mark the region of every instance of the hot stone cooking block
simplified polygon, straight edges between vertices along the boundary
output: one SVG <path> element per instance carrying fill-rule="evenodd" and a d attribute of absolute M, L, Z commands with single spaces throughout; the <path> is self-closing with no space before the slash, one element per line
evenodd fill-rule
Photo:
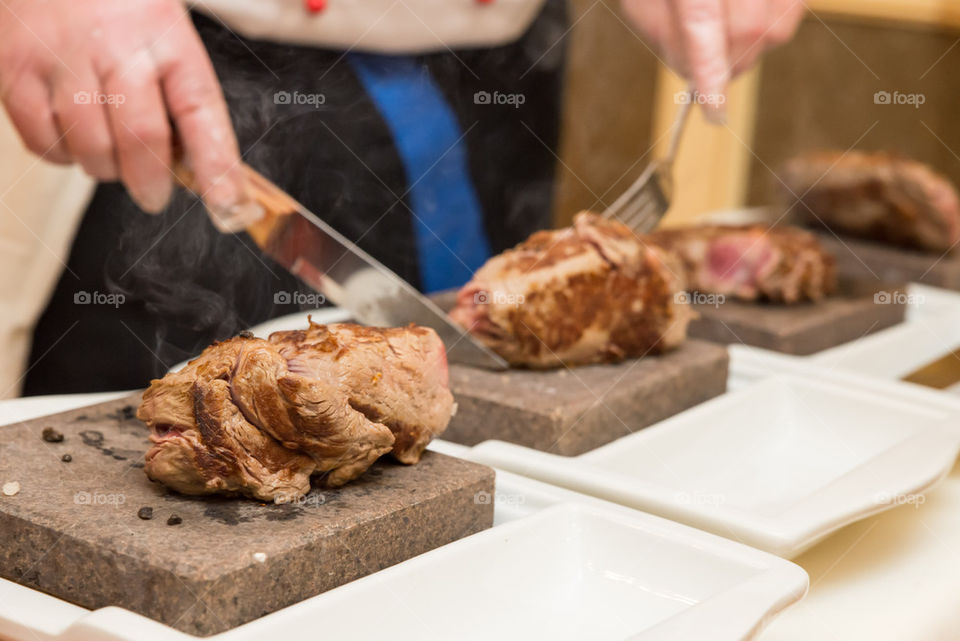
<path fill-rule="evenodd" d="M 841 279 L 838 293 L 817 302 L 787 305 L 759 302 L 744 302 L 728 299 L 719 304 L 697 303 L 693 305 L 699 317 L 690 323 L 688 332 L 691 336 L 725 344 L 743 344 L 794 355 L 809 355 L 865 336 L 900 323 L 905 319 L 906 308 L 903 285 Z"/>
<path fill-rule="evenodd" d="M 664 419 L 725 392 L 729 357 L 724 347 L 697 340 L 688 340 L 678 348 L 665 354 L 630 360 L 617 364 L 541 370 L 513 369 L 502 373 L 457 365 L 450 366 L 451 387 L 458 404 L 458 410 L 442 438 L 471 446 L 489 439 L 502 440 L 569 457 L 581 454 Z"/>
<path fill-rule="evenodd" d="M 960 251 L 955 250 L 947 253 L 918 251 L 867 240 L 835 235 L 828 232 L 819 232 L 818 236 L 826 249 L 834 255 L 839 273 L 847 277 L 866 278 L 905 282 L 917 282 L 960 291 Z"/>
<path fill-rule="evenodd" d="M 505 372 L 495 372 L 454 364 L 450 364 L 450 386 L 459 408 L 441 438 L 471 446 L 490 439 L 506 441 L 565 456 L 579 455 L 724 393 L 726 386 L 729 359 L 726 349 L 703 341 L 688 340 L 676 349 L 663 355 L 652 355 L 615 364 L 581 366 L 548 370 L 512 369 Z M 446 291 L 431 295 L 432 300 L 445 312 L 455 305 L 457 291 Z"/>
<path fill-rule="evenodd" d="M 490 468 L 428 451 L 415 467 L 382 460 L 356 481 L 336 490 L 315 489 L 300 502 L 276 506 L 244 498 L 181 496 L 149 481 L 143 472 L 143 455 L 148 447 L 147 428 L 133 416 L 138 396 L 0 428 L 0 483 L 18 482 L 21 490 L 12 496 L 0 495 L 0 576 L 92 609 L 116 604 L 192 634 L 207 635 L 220 632 L 492 526 L 494 473 Z M 42 439 L 44 427 L 51 427 L 65 436 L 59 443 Z"/>

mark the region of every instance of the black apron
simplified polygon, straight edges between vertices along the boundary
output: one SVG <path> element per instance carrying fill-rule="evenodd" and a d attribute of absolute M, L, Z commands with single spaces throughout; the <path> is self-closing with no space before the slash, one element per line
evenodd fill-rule
<path fill-rule="evenodd" d="M 174 364 L 247 327 L 307 307 L 276 292 L 310 291 L 259 251 L 246 236 L 217 234 L 195 198 L 179 191 L 163 215 L 150 217 L 139 210 L 119 183 L 99 185 L 79 227 L 65 270 L 36 328 L 23 394 L 76 393 L 141 388 Z M 420 277 L 409 209 L 394 198 L 407 191 L 406 177 L 389 129 L 341 52 L 242 39 L 209 18 L 193 16 L 221 81 L 244 159 L 401 276 L 418 286 Z M 550 224 L 556 145 L 559 130 L 566 16 L 564 0 L 552 0 L 520 41 L 503 47 L 419 56 L 464 128 L 469 171 L 481 209 L 491 251 L 499 252 Z M 323 105 L 276 105 L 275 94 L 282 91 L 333 96 Z M 522 106 L 484 104 L 475 98 L 478 92 L 524 95 Z"/>

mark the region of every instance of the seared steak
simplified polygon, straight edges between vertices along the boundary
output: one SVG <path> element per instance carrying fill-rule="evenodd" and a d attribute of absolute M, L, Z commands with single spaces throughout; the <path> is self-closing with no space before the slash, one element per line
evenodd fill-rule
<path fill-rule="evenodd" d="M 683 291 L 678 269 L 660 249 L 650 245 L 621 223 L 606 220 L 595 214 L 580 213 L 571 228 L 538 232 L 516 247 L 488 260 L 459 292 L 451 317 L 512 364 L 538 368 L 615 361 L 670 349 L 683 342 L 690 317 L 689 305 L 677 304 L 677 294 Z"/>
<path fill-rule="evenodd" d="M 960 198 L 951 182 L 924 164 L 883 152 L 871 154 L 853 151 L 849 152 L 819 152 L 798 156 L 787 163 L 784 177 L 792 199 L 800 198 L 796 210 L 801 217 L 839 232 L 929 251 L 943 252 L 960 242 Z"/>
<path fill-rule="evenodd" d="M 820 299 L 836 290 L 836 280 L 833 259 L 822 247 L 814 235 L 804 230 L 792 227 L 734 226 L 695 226 L 658 231 L 650 235 L 650 240 L 678 258 L 684 269 L 688 289 L 693 292 L 720 294 L 748 301 L 763 300 L 786 303 Z"/>
<path fill-rule="evenodd" d="M 347 325 L 311 324 L 308 330 L 275 333 L 266 340 L 243 336 L 212 345 L 181 370 L 151 382 L 136 415 L 150 427 L 153 445 L 147 453 L 145 471 L 149 477 L 185 494 L 240 493 L 264 500 L 290 500 L 309 492 L 311 474 L 320 473 L 326 486 L 339 486 L 359 476 L 383 454 L 390 452 L 402 463 L 416 463 L 432 437 L 445 429 L 454 409 L 443 344 L 434 331 L 426 328 L 381 329 Z"/>
<path fill-rule="evenodd" d="M 316 468 L 314 461 L 304 454 L 288 449 L 247 421 L 232 401 L 229 380 L 237 358 L 248 339 L 232 339 L 211 346 L 181 370 L 154 381 L 145 393 L 137 414 L 151 429 L 150 440 L 154 443 L 144 458 L 147 476 L 185 494 L 199 494 L 219 492 L 240 492 L 259 499 L 271 500 L 276 496 L 299 496 L 310 490 L 309 478 Z"/>
<path fill-rule="evenodd" d="M 268 338 L 286 361 L 291 371 L 312 379 L 321 379 L 330 372 L 336 372 L 342 389 L 348 390 L 349 405 L 370 420 L 387 426 L 396 438 L 391 451 L 395 458 L 404 463 L 417 463 L 430 440 L 445 429 L 453 411 L 453 398 L 448 387 L 448 370 L 444 346 L 433 330 L 420 327 L 382 330 L 347 324 L 329 326 L 313 325 L 306 331 L 276 332 Z"/>

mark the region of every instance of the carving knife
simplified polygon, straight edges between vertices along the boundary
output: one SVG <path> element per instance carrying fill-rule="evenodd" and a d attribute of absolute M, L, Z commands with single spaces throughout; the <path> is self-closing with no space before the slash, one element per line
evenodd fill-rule
<path fill-rule="evenodd" d="M 263 218 L 246 229 L 261 250 L 332 303 L 350 311 L 358 322 L 373 326 L 400 326 L 413 323 L 434 329 L 445 344 L 449 361 L 457 363 L 496 370 L 508 369 L 504 360 L 452 321 L 440 308 L 392 271 L 351 242 L 266 178 L 248 166 L 244 165 L 251 194 L 267 213 Z M 178 180 L 187 188 L 192 190 L 192 173 L 182 165 L 175 168 Z"/>

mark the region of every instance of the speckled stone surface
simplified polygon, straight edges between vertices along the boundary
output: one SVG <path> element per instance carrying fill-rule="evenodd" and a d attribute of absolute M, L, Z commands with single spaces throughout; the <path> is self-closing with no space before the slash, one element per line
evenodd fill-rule
<path fill-rule="evenodd" d="M 381 461 L 357 481 L 337 490 L 314 490 L 300 503 L 275 506 L 241 498 L 194 498 L 178 495 L 147 479 L 141 468 L 148 430 L 132 415 L 139 396 L 0 428 L 0 482 L 19 481 L 22 490 L 14 496 L 0 496 L 0 575 L 86 607 L 122 606 L 192 634 L 207 635 L 219 632 L 492 526 L 493 504 L 475 498 L 478 492 L 494 492 L 494 472 L 490 468 L 430 452 L 415 467 Z M 45 443 L 40 436 L 45 426 L 53 426 L 66 436 L 61 443 Z M 137 518 L 141 507 L 153 507 L 151 520 Z M 166 523 L 173 514 L 183 519 L 177 526 Z M 69 452 L 72 460 L 64 463 L 60 458 Z"/>
<path fill-rule="evenodd" d="M 960 249 L 947 254 L 918 252 L 874 242 L 841 236 L 837 237 L 827 232 L 818 232 L 818 236 L 826 249 L 835 256 L 838 273 L 848 277 L 900 282 L 921 282 L 929 285 L 951 289 L 960 290 Z"/>
<path fill-rule="evenodd" d="M 571 456 L 582 454 L 725 392 L 729 357 L 725 348 L 702 341 L 689 340 L 676 350 L 663 355 L 627 361 L 619 364 L 589 366 L 544 371 L 522 370 L 495 372 L 451 364 L 451 386 L 458 404 L 458 411 L 442 438 L 469 445 L 492 439 L 504 440 L 548 452 Z"/>
<path fill-rule="evenodd" d="M 700 317 L 690 324 L 688 332 L 691 336 L 725 344 L 744 344 L 795 355 L 807 355 L 857 339 L 869 334 L 903 322 L 906 310 L 902 299 L 893 295 L 903 287 L 893 287 L 890 292 L 889 301 L 883 304 L 876 304 L 872 287 L 867 292 L 841 294 L 816 303 L 788 305 L 727 301 L 718 306 L 699 304 L 694 306 Z"/>

